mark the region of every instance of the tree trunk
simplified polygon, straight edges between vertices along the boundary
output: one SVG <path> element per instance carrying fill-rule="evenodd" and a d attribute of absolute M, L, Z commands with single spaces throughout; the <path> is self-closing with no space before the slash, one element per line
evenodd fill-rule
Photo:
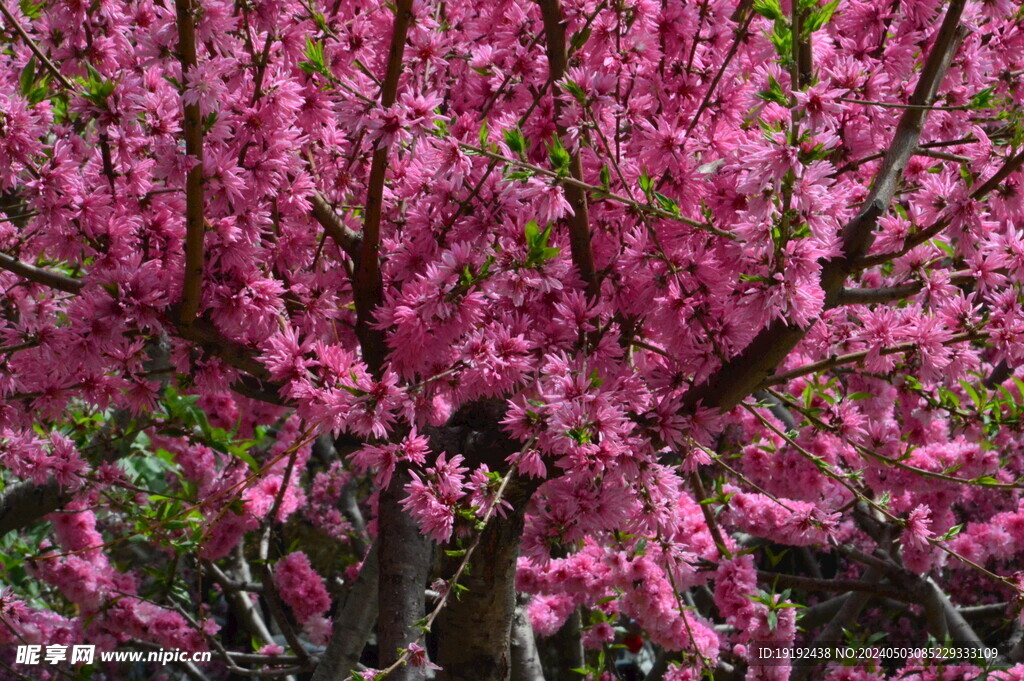
<path fill-rule="evenodd" d="M 421 631 L 416 623 L 424 617 L 425 591 L 432 551 L 430 541 L 422 535 L 414 519 L 404 512 L 400 503 L 405 494 L 403 487 L 411 479 L 404 466 L 399 466 L 388 488 L 380 493 L 378 520 L 379 553 L 378 634 L 380 667 L 385 668 L 397 660 L 401 651 L 420 638 Z M 406 664 L 388 676 L 388 681 L 418 681 L 426 678 L 425 667 L 416 667 Z"/>
<path fill-rule="evenodd" d="M 511 681 L 545 681 L 545 677 L 537 648 L 533 629 L 524 608 L 521 604 L 515 611 L 512 628 L 511 645 L 512 660 Z"/>
<path fill-rule="evenodd" d="M 526 504 L 536 485 L 516 479 L 509 482 L 505 498 L 514 506 L 504 517 L 494 516 L 484 531 L 480 544 L 471 560 L 471 568 L 459 582 L 467 588 L 442 611 L 436 623 L 439 645 L 437 662 L 443 668 L 438 674 L 439 681 L 509 681 L 512 666 L 511 635 L 516 605 L 515 574 Z M 459 562 L 457 558 L 445 560 L 444 574 L 451 574 Z"/>

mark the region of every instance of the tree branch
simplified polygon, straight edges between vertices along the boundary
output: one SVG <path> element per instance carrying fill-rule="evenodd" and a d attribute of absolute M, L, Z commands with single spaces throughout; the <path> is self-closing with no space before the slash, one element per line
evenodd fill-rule
<path fill-rule="evenodd" d="M 28 264 L 5 253 L 0 253 L 0 268 L 22 277 L 30 281 L 71 294 L 79 294 L 84 285 L 81 281 L 59 273 L 53 272 Z"/>
<path fill-rule="evenodd" d="M 807 591 L 824 592 L 852 592 L 865 593 L 886 597 L 903 602 L 916 602 L 916 595 L 899 588 L 883 584 L 873 583 L 869 581 L 842 579 L 820 579 L 758 570 L 758 581 L 765 584 L 776 584 L 783 587 Z"/>
<path fill-rule="evenodd" d="M 0 539 L 9 532 L 30 526 L 48 514 L 57 510 L 70 501 L 72 495 L 62 489 L 56 482 L 51 480 L 41 485 L 29 482 L 22 482 L 8 487 L 0 498 Z"/>
<path fill-rule="evenodd" d="M 858 269 L 865 269 L 885 263 L 905 254 L 917 246 L 936 236 L 952 222 L 948 217 L 937 219 L 934 224 L 919 232 L 908 236 L 903 245 L 898 251 L 873 255 L 864 257 L 856 264 Z M 972 191 L 970 197 L 974 200 L 981 200 L 994 190 L 1011 174 L 1024 166 L 1024 150 L 1007 160 L 989 179 Z"/>
<path fill-rule="evenodd" d="M 592 299 L 598 298 L 600 284 L 596 272 L 591 242 L 588 202 L 585 192 L 576 185 L 565 185 L 566 198 L 574 214 L 568 218 L 569 236 L 572 259 L 587 287 L 588 296 Z M 538 0 L 543 20 L 551 86 L 554 103 L 554 114 L 558 139 L 567 135 L 564 126 L 559 123 L 562 107 L 554 84 L 564 76 L 567 60 L 564 18 L 559 0 Z M 578 181 L 583 181 L 582 165 L 577 151 L 570 154 L 569 175 Z"/>
<path fill-rule="evenodd" d="M 348 227 L 337 214 L 327 199 L 318 192 L 313 195 L 312 201 L 314 217 L 321 225 L 328 236 L 344 251 L 355 260 L 359 252 L 361 237 L 358 233 Z"/>
<path fill-rule="evenodd" d="M 873 232 L 878 219 L 886 210 L 897 189 L 907 162 L 917 146 L 923 124 L 928 113 L 927 109 L 906 109 L 901 117 L 870 194 L 859 212 L 845 227 L 842 234 L 842 257 L 824 264 L 821 279 L 827 307 L 834 307 L 847 276 L 873 242 Z M 807 331 L 782 320 L 776 320 L 760 332 L 745 349 L 725 363 L 702 383 L 686 391 L 682 400 L 684 409 L 692 410 L 699 404 L 705 407 L 726 411 L 737 405 L 763 382 L 804 336 Z M 947 11 L 910 102 L 916 105 L 930 105 L 963 36 L 959 21 L 966 0 L 953 0 Z"/>
<path fill-rule="evenodd" d="M 74 91 L 75 89 L 72 83 L 60 72 L 58 68 L 31 38 L 13 15 L 7 8 L 5 2 L 0 1 L 0 11 L 7 21 L 36 57 L 61 85 L 61 86 L 70 91 Z"/>
<path fill-rule="evenodd" d="M 921 291 L 925 286 L 925 281 L 914 281 L 891 286 L 872 288 L 843 288 L 837 298 L 836 305 L 859 304 L 865 305 L 903 300 Z M 975 277 L 967 270 L 951 273 L 950 283 L 957 286 L 974 282 Z"/>
<path fill-rule="evenodd" d="M 244 627 L 249 633 L 267 644 L 273 643 L 273 637 L 247 592 L 234 588 L 235 582 L 217 566 L 212 561 L 203 561 L 204 570 L 224 589 L 226 599 L 234 612 Z M 235 559 L 240 564 L 244 559 L 236 552 Z M 243 575 L 240 581 L 244 583 L 252 580 Z"/>
<path fill-rule="evenodd" d="M 180 337 L 196 344 L 212 355 L 219 357 L 231 366 L 247 373 L 259 381 L 269 381 L 269 374 L 265 367 L 255 359 L 254 354 L 249 348 L 224 336 L 212 323 L 205 319 L 195 319 L 192 324 L 186 325 L 179 310 L 172 310 L 170 317 L 177 330 Z"/>
<path fill-rule="evenodd" d="M 432 550 L 430 540 L 422 534 L 416 522 L 401 506 L 404 485 L 412 480 L 404 464 L 399 464 L 389 486 L 380 492 L 378 524 L 380 528 L 380 578 L 378 598 L 378 645 L 381 668 L 387 667 L 399 659 L 401 651 L 419 639 L 420 631 L 414 624 L 424 616 L 424 591 L 427 581 Z M 388 681 L 418 681 L 425 678 L 425 669 L 405 664 L 388 676 Z"/>
<path fill-rule="evenodd" d="M 764 381 L 760 387 L 765 388 L 785 383 L 796 378 L 839 366 L 859 362 L 870 354 L 872 350 L 862 350 L 860 351 L 834 356 L 798 367 L 794 369 L 771 376 Z M 917 346 L 917 342 L 909 341 L 878 350 L 879 355 L 884 356 L 913 351 Z M 948 345 L 977 339 L 987 335 L 979 332 L 961 332 L 954 335 L 941 344 Z"/>
<path fill-rule="evenodd" d="M 196 161 L 186 176 L 186 212 L 185 267 L 181 305 L 181 321 L 187 328 L 195 321 L 200 305 L 204 259 L 204 241 L 205 233 L 203 171 L 203 124 L 198 104 L 184 104 L 183 128 L 186 154 Z M 197 68 L 196 39 L 194 21 L 194 0 L 175 0 L 179 37 L 178 47 L 182 70 L 182 87 L 184 90 L 189 72 Z"/>
<path fill-rule="evenodd" d="M 511 681 L 546 681 L 536 645 L 533 629 L 522 605 L 516 608 L 513 622 L 511 636 Z"/>
<path fill-rule="evenodd" d="M 377 617 L 377 595 L 379 574 L 377 545 L 373 545 L 366 557 L 357 578 L 343 606 L 337 608 L 333 621 L 331 638 L 310 681 L 344 681 L 349 678 L 357 663 Z"/>
<path fill-rule="evenodd" d="M 353 278 L 354 300 L 357 314 L 356 333 L 361 345 L 364 360 L 372 374 L 378 375 L 383 365 L 385 348 L 382 332 L 373 328 L 373 311 L 380 303 L 383 293 L 383 284 L 380 270 L 379 253 L 383 192 L 388 160 L 388 146 L 378 143 L 373 155 L 369 174 L 363 234 Z M 380 107 L 386 109 L 396 101 L 399 78 L 402 72 L 405 43 L 412 15 L 412 0 L 397 0 L 395 16 L 386 72 L 381 90 Z"/>

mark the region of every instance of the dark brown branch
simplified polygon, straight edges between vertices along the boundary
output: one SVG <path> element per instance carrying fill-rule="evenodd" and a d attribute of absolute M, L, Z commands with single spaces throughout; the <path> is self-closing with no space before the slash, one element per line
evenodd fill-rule
<path fill-rule="evenodd" d="M 589 214 L 586 192 L 576 185 L 566 185 L 564 189 L 566 198 L 574 214 L 568 218 L 569 236 L 572 260 L 587 286 L 588 297 L 595 300 L 599 293 L 600 283 L 597 277 L 591 241 Z M 553 85 L 563 78 L 566 69 L 567 59 L 564 18 L 559 0 L 538 0 L 543 20 L 549 71 L 549 81 L 552 85 L 557 136 L 562 139 L 566 134 L 565 127 L 558 123 L 561 112 L 560 100 Z M 570 154 L 569 175 L 579 181 L 583 180 L 581 160 L 578 153 L 574 152 Z"/>
<path fill-rule="evenodd" d="M 237 583 L 211 561 L 203 561 L 204 571 L 212 577 L 213 581 L 220 585 L 225 590 L 225 596 L 235 615 L 249 633 L 265 643 L 273 643 L 273 638 L 262 617 L 247 592 L 232 587 Z M 236 553 L 234 558 L 239 561 L 245 560 Z"/>
<path fill-rule="evenodd" d="M 905 254 L 917 246 L 936 236 L 950 224 L 950 219 L 946 217 L 937 220 L 934 224 L 923 230 L 908 237 L 903 245 L 898 251 L 874 255 L 862 258 L 857 264 L 858 269 L 864 269 L 885 263 Z M 1024 166 L 1024 150 L 1006 161 L 997 172 L 971 192 L 971 198 L 975 200 L 981 200 L 994 190 L 1011 174 Z"/>
<path fill-rule="evenodd" d="M 871 304 L 891 302 L 903 300 L 920 292 L 924 287 L 924 281 L 915 281 L 891 286 L 872 288 L 843 288 L 838 297 L 836 305 L 859 304 Z M 969 283 L 974 280 L 974 276 L 968 271 L 959 271 L 951 274 L 950 283 L 957 285 Z"/>
<path fill-rule="evenodd" d="M 438 617 L 436 626 L 439 642 L 437 662 L 444 669 L 438 673 L 438 681 L 458 681 L 471 678 L 477 681 L 508 681 L 514 656 L 510 645 L 516 608 L 515 574 L 527 503 L 536 485 L 515 477 L 506 489 L 505 498 L 514 508 L 504 516 L 495 517 L 483 531 L 478 548 L 482 557 L 459 582 L 468 589 L 460 598 L 450 602 Z M 458 559 L 449 559 L 442 574 L 452 574 Z"/>
<path fill-rule="evenodd" d="M 866 305 L 891 302 L 903 300 L 920 292 L 923 287 L 923 282 L 917 281 L 909 283 L 883 287 L 871 288 L 844 288 L 838 296 L 837 305 Z"/>
<path fill-rule="evenodd" d="M 170 314 L 181 338 L 192 342 L 199 346 L 210 354 L 218 357 L 230 365 L 250 375 L 257 380 L 264 381 L 269 380 L 269 374 L 264 366 L 255 359 L 254 354 L 249 348 L 226 337 L 209 321 L 201 318 L 194 321 L 190 326 L 186 326 L 181 318 L 175 314 L 176 310 Z"/>
<path fill-rule="evenodd" d="M 22 277 L 30 281 L 71 294 L 78 294 L 84 286 L 82 282 L 67 276 L 30 265 L 4 253 L 0 253 L 0 268 Z"/>
<path fill-rule="evenodd" d="M 851 592 L 865 593 L 886 597 L 903 602 L 914 602 L 916 595 L 899 588 L 892 586 L 859 580 L 843 579 L 820 579 L 758 570 L 758 581 L 764 584 L 775 584 L 781 587 L 817 592 Z"/>
<path fill-rule="evenodd" d="M 503 498 L 513 507 L 504 514 L 492 518 L 478 539 L 476 551 L 483 556 L 479 562 L 474 560 L 471 571 L 463 574 L 458 583 L 467 588 L 458 598 L 450 599 L 437 618 L 435 629 L 438 637 L 437 662 L 444 670 L 438 674 L 439 681 L 470 679 L 477 681 L 506 681 L 515 656 L 511 647 L 514 617 L 516 609 L 515 570 L 528 501 L 539 484 L 520 477 L 512 477 L 507 483 Z M 485 464 L 492 470 L 505 470 L 507 457 L 520 449 L 521 443 L 512 439 L 499 427 L 507 408 L 502 400 L 482 400 L 462 407 L 443 427 L 427 429 L 432 450 L 462 454 L 470 467 Z M 457 574 L 459 558 L 442 559 L 441 574 Z"/>
<path fill-rule="evenodd" d="M 827 307 L 834 307 L 844 283 L 854 265 L 872 245 L 876 222 L 887 208 L 898 187 L 907 162 L 917 146 L 927 110 L 909 109 L 903 113 L 870 194 L 859 212 L 845 227 L 842 234 L 842 257 L 824 264 L 821 280 Z M 698 404 L 725 411 L 737 405 L 762 383 L 805 335 L 805 330 L 778 319 L 761 331 L 745 349 L 724 364 L 701 384 L 693 387 L 683 397 L 684 408 L 693 410 Z M 934 45 L 926 61 L 918 84 L 910 100 L 911 104 L 930 105 L 963 35 L 958 22 L 966 0 L 953 0 L 938 31 Z"/>
<path fill-rule="evenodd" d="M 344 251 L 351 257 L 355 259 L 359 251 L 361 237 L 358 233 L 348 227 L 338 215 L 327 199 L 319 193 L 315 193 L 312 198 L 313 212 L 314 217 L 324 229 L 325 233 Z"/>
<path fill-rule="evenodd" d="M 765 380 L 760 387 L 764 388 L 782 384 L 800 377 L 839 366 L 860 362 L 870 354 L 870 349 L 834 356 L 798 367 L 788 371 L 773 375 Z M 909 341 L 889 347 L 883 348 L 877 354 L 884 356 L 914 351 L 918 345 L 914 342 Z M 954 335 L 944 342 L 944 346 L 977 339 L 986 336 L 980 332 L 961 332 Z"/>
<path fill-rule="evenodd" d="M 1010 366 L 1005 359 L 997 364 L 983 382 L 983 385 L 990 390 L 994 390 L 1014 374 L 1015 368 Z"/>
<path fill-rule="evenodd" d="M 354 301 L 357 315 L 356 334 L 360 342 L 364 360 L 373 375 L 380 373 L 384 360 L 384 343 L 382 331 L 372 328 L 374 309 L 380 304 L 383 294 L 383 284 L 380 271 L 379 254 L 383 192 L 388 160 L 388 146 L 379 143 L 372 158 L 368 184 L 363 235 L 353 276 Z M 398 0 L 388 57 L 387 68 L 381 91 L 380 108 L 388 108 L 395 102 L 407 35 L 411 19 L 412 0 Z"/>
<path fill-rule="evenodd" d="M 186 154 L 196 162 L 186 175 L 186 212 L 185 267 L 180 315 L 182 323 L 187 327 L 195 321 L 200 305 L 203 271 L 205 258 L 204 249 L 205 225 L 204 211 L 203 162 L 203 125 L 198 104 L 184 105 L 183 126 Z M 197 68 L 197 59 L 193 0 L 175 0 L 179 37 L 178 48 L 182 71 L 182 87 L 184 88 L 189 73 Z"/>

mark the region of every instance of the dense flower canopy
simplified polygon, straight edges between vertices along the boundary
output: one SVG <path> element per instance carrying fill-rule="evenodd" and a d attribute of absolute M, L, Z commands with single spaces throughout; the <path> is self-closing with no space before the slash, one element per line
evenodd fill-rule
<path fill-rule="evenodd" d="M 516 588 L 538 637 L 573 629 L 590 651 L 612 650 L 626 626 L 669 664 L 663 678 L 799 678 L 806 670 L 750 664 L 752 642 L 836 641 L 880 631 L 920 644 L 930 636 L 1001 648 L 1002 662 L 1024 660 L 1005 648 L 1024 576 L 1016 571 L 1024 548 L 1024 393 L 1015 369 L 1024 357 L 1024 175 L 1024 18 L 1012 0 L 677 0 L 493 0 L 244 0 L 2 1 L 7 49 L 0 54 L 0 457 L 4 482 L 0 643 L 92 642 L 106 649 L 151 645 L 219 652 L 209 678 L 281 664 L 312 671 L 316 655 L 350 621 L 334 615 L 379 558 L 382 582 L 391 562 L 385 540 L 405 518 L 462 564 L 424 569 L 443 610 L 462 570 L 495 560 L 484 528 L 511 526 Z M 432 667 L 410 611 L 391 650 L 381 587 L 380 667 L 414 675 Z M 828 679 L 974 679 L 981 664 L 831 667 Z M 260 622 L 243 587 L 256 578 L 275 627 Z M 863 611 L 826 597 L 860 590 L 878 598 Z M 988 606 L 998 623 L 979 626 L 962 613 Z M 613 656 L 579 655 L 597 679 Z M 811 613 L 832 602 L 838 628 Z M 223 628 L 236 619 L 253 628 L 242 638 Z M 338 547 L 333 559 L 312 556 L 317 543 Z M 98 667 L 93 678 L 122 678 L 123 669 Z M 441 677 L 459 679 L 440 652 Z M 1019 667 L 990 678 L 1024 679 Z"/>

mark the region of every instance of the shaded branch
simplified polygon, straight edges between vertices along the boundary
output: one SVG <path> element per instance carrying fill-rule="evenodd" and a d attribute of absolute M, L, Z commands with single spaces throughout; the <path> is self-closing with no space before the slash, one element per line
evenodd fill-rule
<path fill-rule="evenodd" d="M 576 185 L 566 185 L 565 194 L 573 213 L 568 219 L 570 244 L 572 259 L 587 287 L 588 296 L 593 300 L 598 297 L 600 286 L 597 276 L 592 249 L 587 198 L 583 189 Z M 567 61 L 564 18 L 559 0 L 538 0 L 543 20 L 549 71 L 549 81 L 552 85 L 557 136 L 561 138 L 567 134 L 564 126 L 559 123 L 562 107 L 553 85 L 564 77 Z M 581 161 L 577 151 L 570 154 L 569 175 L 577 181 L 582 181 L 583 177 Z"/>
<path fill-rule="evenodd" d="M 916 602 L 916 595 L 894 586 L 859 580 L 841 579 L 820 579 L 758 570 L 758 581 L 764 584 L 775 584 L 782 587 L 817 592 L 850 592 L 865 593 L 890 598 L 897 601 L 906 602 Z"/>
<path fill-rule="evenodd" d="M 383 289 L 379 259 L 380 233 L 383 193 L 389 149 L 387 145 L 378 144 L 373 155 L 369 174 L 363 234 L 353 275 L 354 300 L 357 314 L 356 333 L 361 345 L 364 360 L 371 373 L 378 375 L 383 365 L 385 348 L 382 331 L 372 328 L 374 310 L 382 301 Z M 388 57 L 387 68 L 380 94 L 380 107 L 386 109 L 395 103 L 399 78 L 402 72 L 405 43 L 412 15 L 412 0 L 398 0 L 395 10 L 395 17 Z"/>
<path fill-rule="evenodd" d="M 246 630 L 252 635 L 266 644 L 274 643 L 273 637 L 246 591 L 236 588 L 236 582 L 211 561 L 203 561 L 204 571 L 212 577 L 213 581 L 220 585 L 224 590 L 226 599 L 234 612 Z M 236 561 L 244 561 L 236 552 Z M 245 583 L 252 580 L 242 579 L 241 583 Z"/>
<path fill-rule="evenodd" d="M 0 268 L 22 277 L 28 280 L 66 293 L 77 294 L 81 291 L 84 285 L 81 281 L 67 276 L 28 264 L 5 253 L 0 253 Z"/>
<path fill-rule="evenodd" d="M 377 546 L 373 545 L 366 557 L 357 578 L 343 606 L 338 606 L 333 622 L 331 638 L 310 681 L 344 681 L 349 678 L 357 663 L 377 617 L 377 598 L 379 571 Z"/>
<path fill-rule="evenodd" d="M 856 216 L 847 224 L 842 233 L 842 257 L 826 263 L 822 269 L 821 285 L 825 293 L 826 307 L 834 307 L 847 277 L 856 263 L 871 246 L 878 218 L 886 211 L 897 189 L 907 163 L 918 143 L 922 127 L 928 113 L 927 109 L 906 109 L 901 117 L 869 196 Z M 737 405 L 767 379 L 775 368 L 805 335 L 806 331 L 784 320 L 776 320 L 760 332 L 745 349 L 725 363 L 702 383 L 686 391 L 682 400 L 684 409 L 693 410 L 697 405 L 726 411 Z M 937 37 L 925 63 L 919 82 L 910 100 L 911 104 L 930 105 L 963 36 L 959 21 L 966 0 L 953 0 L 937 33 Z"/>
<path fill-rule="evenodd" d="M 863 350 L 834 356 L 798 367 L 794 369 L 771 376 L 762 383 L 761 387 L 769 387 L 785 383 L 796 378 L 839 366 L 859 362 L 871 354 L 872 350 Z M 892 346 L 883 348 L 877 352 L 881 356 L 910 352 L 917 348 L 917 342 L 909 341 Z M 943 346 L 981 338 L 987 335 L 982 332 L 961 332 L 954 335 L 942 343 Z"/>
<path fill-rule="evenodd" d="M 200 303 L 204 262 L 204 241 L 205 233 L 203 171 L 203 125 L 198 103 L 184 104 L 183 127 L 186 154 L 196 161 L 186 176 L 186 212 L 185 267 L 181 305 L 181 322 L 188 327 L 195 321 Z M 178 47 L 182 70 L 182 87 L 184 88 L 190 71 L 197 69 L 196 42 L 194 19 L 194 0 L 175 0 L 179 38 Z"/>
<path fill-rule="evenodd" d="M 345 252 L 354 259 L 358 256 L 360 246 L 361 236 L 356 232 L 348 227 L 338 215 L 327 199 L 318 192 L 312 196 L 313 215 L 323 228 L 327 235 Z"/>
<path fill-rule="evenodd" d="M 8 487 L 0 497 L 0 539 L 9 532 L 22 529 L 36 523 L 48 514 L 57 510 L 69 502 L 73 495 L 63 489 L 53 480 L 41 485 L 30 482 L 22 482 Z"/>
<path fill-rule="evenodd" d="M 195 343 L 210 354 L 218 357 L 231 366 L 247 373 L 259 381 L 269 381 L 269 374 L 265 367 L 255 359 L 254 353 L 247 347 L 224 336 L 210 321 L 201 318 L 195 319 L 191 325 L 186 325 L 179 309 L 172 309 L 170 317 L 181 338 Z"/>

